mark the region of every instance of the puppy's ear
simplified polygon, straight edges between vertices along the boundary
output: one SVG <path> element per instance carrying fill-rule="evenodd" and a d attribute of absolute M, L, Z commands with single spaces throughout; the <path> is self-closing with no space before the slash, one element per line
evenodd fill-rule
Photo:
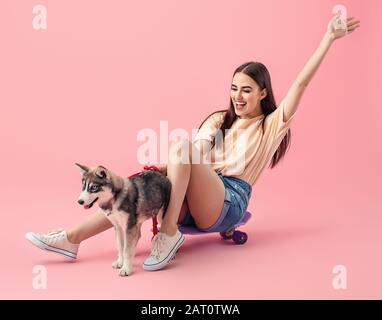
<path fill-rule="evenodd" d="M 97 176 L 103 179 L 107 179 L 106 178 L 108 175 L 108 171 L 105 167 L 101 166 L 98 166 L 95 173 Z"/>
<path fill-rule="evenodd" d="M 82 174 L 86 173 L 90 170 L 89 167 L 76 163 L 75 163 L 80 169 L 80 170 Z"/>

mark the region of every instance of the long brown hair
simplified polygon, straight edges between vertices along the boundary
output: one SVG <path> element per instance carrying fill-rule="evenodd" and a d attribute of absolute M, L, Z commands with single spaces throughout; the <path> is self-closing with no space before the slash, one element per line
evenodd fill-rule
<path fill-rule="evenodd" d="M 268 69 L 261 63 L 252 61 L 243 64 L 234 71 L 233 78 L 236 73 L 242 72 L 250 77 L 257 83 L 261 90 L 266 89 L 267 93 L 266 97 L 261 100 L 260 104 L 262 113 L 266 116 L 270 114 L 277 109 L 271 83 L 271 79 Z M 221 133 L 223 137 L 222 141 L 224 141 L 225 133 L 225 129 L 230 129 L 232 125 L 237 118 L 232 100 L 231 98 L 228 110 L 223 110 L 215 111 L 204 120 L 199 128 L 199 130 L 206 120 L 215 113 L 226 112 L 223 122 L 220 127 Z M 289 129 L 273 156 L 270 165 L 270 169 L 274 168 L 277 164 L 284 156 L 290 145 L 291 135 L 291 131 Z M 215 145 L 215 137 L 212 143 L 213 148 Z M 264 130 L 264 126 L 265 118 L 262 125 Z"/>

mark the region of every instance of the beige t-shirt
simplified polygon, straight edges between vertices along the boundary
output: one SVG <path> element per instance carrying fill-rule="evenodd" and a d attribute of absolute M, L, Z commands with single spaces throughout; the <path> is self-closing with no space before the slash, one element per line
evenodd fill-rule
<path fill-rule="evenodd" d="M 224 150 L 220 147 L 215 147 L 218 141 L 216 140 L 215 146 L 211 151 L 209 155 L 212 167 L 216 172 L 226 176 L 233 176 L 241 179 L 247 182 L 251 185 L 254 185 L 263 170 L 270 162 L 273 156 L 286 134 L 290 126 L 295 114 L 286 122 L 283 121 L 283 111 L 284 103 L 282 101 L 277 109 L 267 116 L 261 115 L 251 119 L 243 119 L 237 118 L 230 129 L 226 131 L 226 135 L 224 141 Z M 198 140 L 207 140 L 211 142 L 217 133 L 216 139 L 222 136 L 219 128 L 223 121 L 226 111 L 213 114 L 209 117 L 198 131 L 194 139 L 194 143 Z M 265 120 L 263 131 L 262 124 Z"/>

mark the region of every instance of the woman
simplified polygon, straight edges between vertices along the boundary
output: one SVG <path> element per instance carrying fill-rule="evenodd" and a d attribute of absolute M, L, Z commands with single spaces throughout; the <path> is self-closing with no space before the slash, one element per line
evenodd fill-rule
<path fill-rule="evenodd" d="M 183 139 L 171 145 L 168 165 L 161 168 L 172 182 L 172 191 L 169 205 L 158 234 L 153 239 L 151 254 L 144 262 L 143 268 L 150 271 L 164 268 L 184 241 L 184 236 L 178 229 L 178 225 L 191 225 L 205 231 L 223 231 L 239 222 L 246 210 L 251 195 L 252 187 L 270 160 L 272 169 L 285 154 L 290 141 L 290 125 L 303 94 L 332 44 L 336 40 L 352 33 L 361 24 L 353 18 L 347 18 L 347 31 L 335 29 L 334 24 L 339 18 L 338 14 L 330 22 L 326 32 L 317 49 L 297 77 L 277 109 L 273 94 L 269 72 L 263 64 L 252 62 L 241 65 L 234 73 L 231 90 L 230 105 L 229 110 L 215 112 L 204 121 L 193 143 Z M 26 235 L 27 239 L 40 248 L 49 250 L 76 260 L 79 245 L 82 241 L 112 227 L 101 210 L 85 221 L 69 230 L 58 230 L 46 234 L 30 233 Z M 179 153 L 188 155 L 186 161 L 179 161 Z M 244 132 L 245 139 L 233 138 L 239 132 Z M 193 161 L 196 155 L 204 161 Z M 205 161 L 209 156 L 211 163 Z"/>

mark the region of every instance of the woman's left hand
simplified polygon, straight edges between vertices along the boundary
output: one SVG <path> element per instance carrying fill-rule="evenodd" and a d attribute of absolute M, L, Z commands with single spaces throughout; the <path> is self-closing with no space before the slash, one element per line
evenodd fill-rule
<path fill-rule="evenodd" d="M 332 40 L 335 40 L 343 37 L 347 35 L 352 33 L 356 28 L 360 27 L 360 21 L 355 19 L 354 17 L 347 18 L 346 27 L 346 31 L 344 28 L 340 28 L 336 29 L 335 26 L 339 24 L 340 20 L 340 14 L 338 14 L 333 17 L 329 23 L 327 31 L 327 33 Z M 342 23 L 346 23 L 343 20 Z"/>

